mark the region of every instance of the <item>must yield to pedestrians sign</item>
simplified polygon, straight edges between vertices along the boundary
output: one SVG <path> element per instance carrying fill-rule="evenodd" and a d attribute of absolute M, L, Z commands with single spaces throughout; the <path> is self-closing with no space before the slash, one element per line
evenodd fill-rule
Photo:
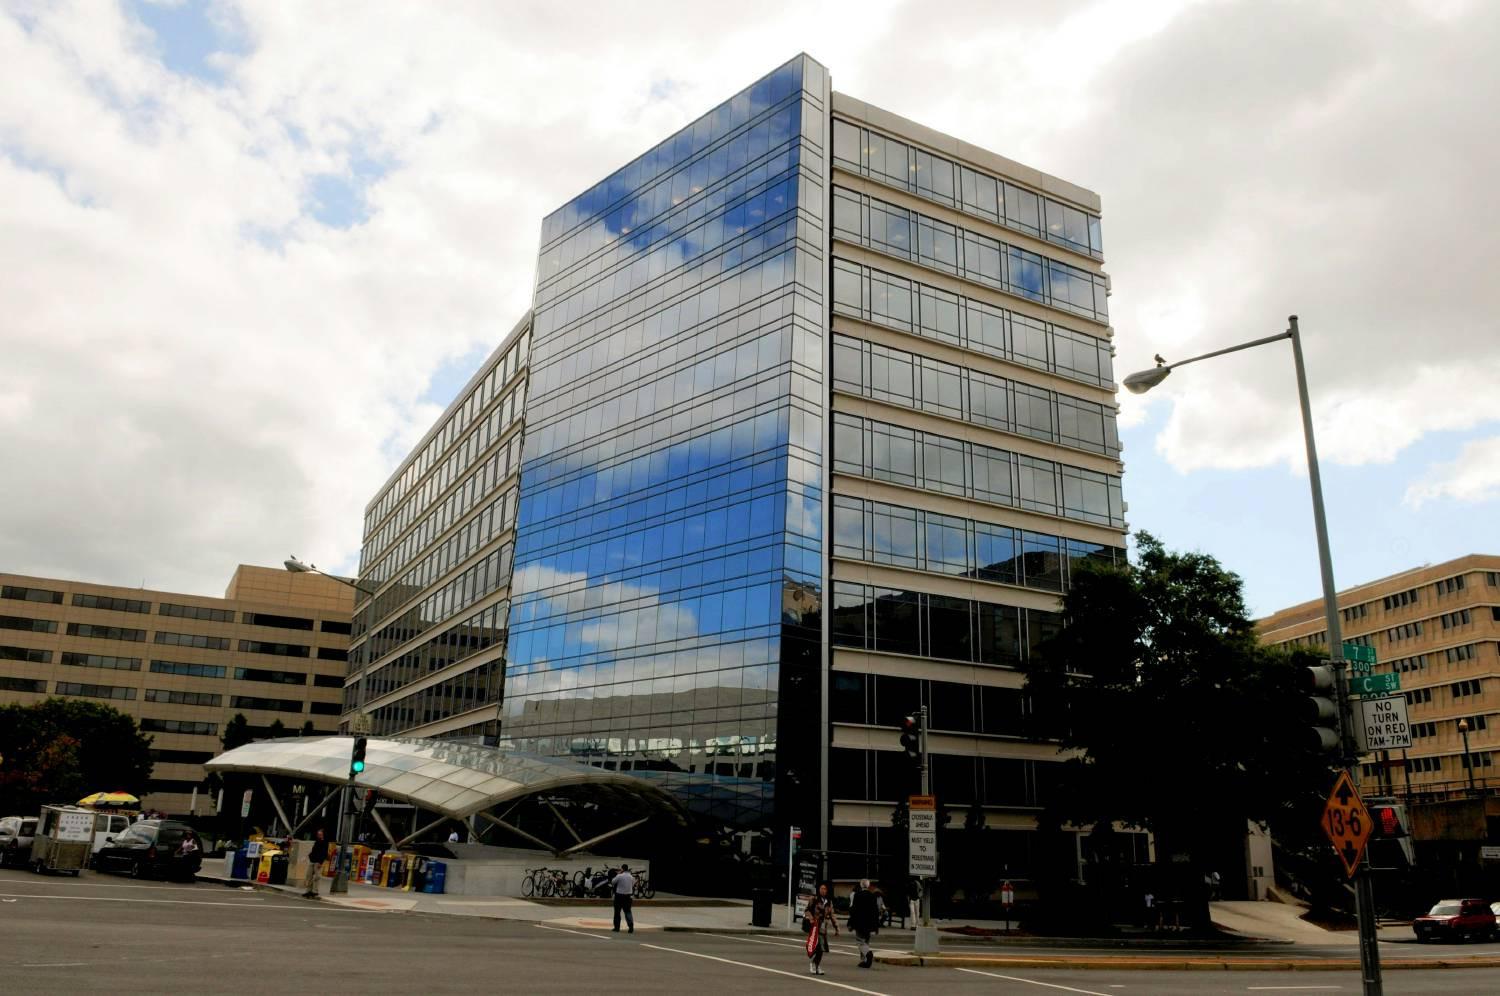
<path fill-rule="evenodd" d="M 1323 827 L 1345 867 L 1348 876 L 1354 875 L 1372 829 L 1370 816 L 1358 794 L 1347 771 L 1340 771 L 1326 804 L 1322 821 Z"/>
<path fill-rule="evenodd" d="M 936 877 L 937 856 L 936 847 L 936 806 L 934 797 L 912 795 L 908 801 L 909 856 L 908 874 L 915 877 Z"/>

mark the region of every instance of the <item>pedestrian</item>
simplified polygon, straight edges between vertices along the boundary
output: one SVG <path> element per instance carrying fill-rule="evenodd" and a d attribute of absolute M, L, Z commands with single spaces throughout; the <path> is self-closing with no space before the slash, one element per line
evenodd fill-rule
<path fill-rule="evenodd" d="M 323 829 L 318 829 L 307 858 L 307 867 L 305 881 L 305 889 L 303 896 L 309 898 L 319 898 L 318 881 L 321 865 L 327 860 L 329 852 L 329 843 L 325 839 Z"/>
<path fill-rule="evenodd" d="M 630 873 L 628 864 L 622 864 L 620 871 L 611 878 L 610 884 L 613 895 L 613 932 L 619 932 L 622 912 L 628 927 L 628 932 L 633 934 L 634 928 L 632 906 L 635 877 Z"/>
<path fill-rule="evenodd" d="M 199 851 L 199 846 L 194 831 L 190 829 L 184 831 L 183 837 L 177 852 L 179 856 L 189 856 Z"/>
<path fill-rule="evenodd" d="M 811 899 L 804 913 L 804 929 L 808 935 L 806 950 L 809 960 L 809 974 L 822 975 L 821 962 L 824 955 L 829 949 L 828 930 L 839 933 L 827 882 L 818 886 L 818 894 Z"/>
<path fill-rule="evenodd" d="M 450 832 L 448 836 L 448 843 L 455 843 L 459 842 L 459 836 L 458 831 L 455 829 Z"/>
<path fill-rule="evenodd" d="M 852 894 L 848 926 L 857 940 L 860 958 L 859 967 L 870 968 L 873 963 L 873 949 L 870 942 L 872 934 L 878 932 L 880 920 L 880 897 L 872 890 L 869 879 L 862 879 L 858 889 Z"/>
<path fill-rule="evenodd" d="M 912 878 L 908 880 L 907 897 L 910 916 L 914 927 L 920 923 L 920 904 L 921 890 L 917 879 Z"/>

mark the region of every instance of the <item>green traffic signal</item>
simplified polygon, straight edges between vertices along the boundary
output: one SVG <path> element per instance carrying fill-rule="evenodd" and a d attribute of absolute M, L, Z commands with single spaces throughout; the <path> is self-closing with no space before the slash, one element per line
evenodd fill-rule
<path fill-rule="evenodd" d="M 365 758 L 367 746 L 367 737 L 356 737 L 353 743 L 350 768 L 350 778 L 365 771 Z"/>

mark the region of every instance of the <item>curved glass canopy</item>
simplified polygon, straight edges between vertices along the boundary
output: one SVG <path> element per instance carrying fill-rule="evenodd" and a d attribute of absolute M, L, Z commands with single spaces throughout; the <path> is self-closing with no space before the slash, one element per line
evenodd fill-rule
<path fill-rule="evenodd" d="M 367 738 L 366 769 L 355 778 L 356 786 L 460 821 L 502 803 L 541 793 L 582 789 L 584 793 L 642 808 L 682 812 L 678 803 L 664 789 L 629 774 L 606 771 L 571 761 L 458 742 L 415 738 Z M 270 739 L 245 745 L 219 755 L 205 764 L 205 769 L 282 776 L 342 785 L 349 772 L 352 739 L 348 737 Z"/>

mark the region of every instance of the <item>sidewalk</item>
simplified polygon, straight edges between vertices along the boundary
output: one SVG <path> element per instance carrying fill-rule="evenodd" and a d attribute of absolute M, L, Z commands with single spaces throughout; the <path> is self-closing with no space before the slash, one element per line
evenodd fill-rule
<path fill-rule="evenodd" d="M 1173 970 L 1358 970 L 1358 932 L 1325 930 L 1299 919 L 1299 907 L 1267 902 L 1222 902 L 1212 904 L 1214 922 L 1233 934 L 1212 940 L 1178 938 L 1171 935 L 1088 939 L 1011 936 L 975 937 L 950 932 L 964 926 L 1000 931 L 1004 921 L 971 920 L 938 922 L 942 952 L 933 956 L 912 954 L 914 932 L 910 929 L 884 928 L 877 936 L 876 960 L 886 964 L 911 966 Z M 566 929 L 609 931 L 612 927 L 612 905 L 584 900 L 532 900 L 504 897 L 434 895 L 351 883 L 347 895 L 329 896 L 327 880 L 320 879 L 320 902 L 369 912 L 435 914 L 527 922 Z M 772 906 L 771 928 L 751 926 L 751 904 L 746 900 L 660 896 L 653 900 L 635 900 L 636 931 L 803 935 L 790 921 L 786 904 Z M 1393 958 L 1387 953 L 1381 958 L 1386 968 L 1500 967 L 1500 958 L 1487 956 Z M 301 896 L 300 886 L 258 884 L 200 872 L 198 880 L 234 887 L 272 891 L 294 898 Z M 1315 956 L 1307 947 L 1347 947 L 1348 956 Z M 1390 928 L 1390 939 L 1406 939 L 1410 929 Z M 1225 948 L 1237 949 L 1240 953 L 1223 954 Z"/>

